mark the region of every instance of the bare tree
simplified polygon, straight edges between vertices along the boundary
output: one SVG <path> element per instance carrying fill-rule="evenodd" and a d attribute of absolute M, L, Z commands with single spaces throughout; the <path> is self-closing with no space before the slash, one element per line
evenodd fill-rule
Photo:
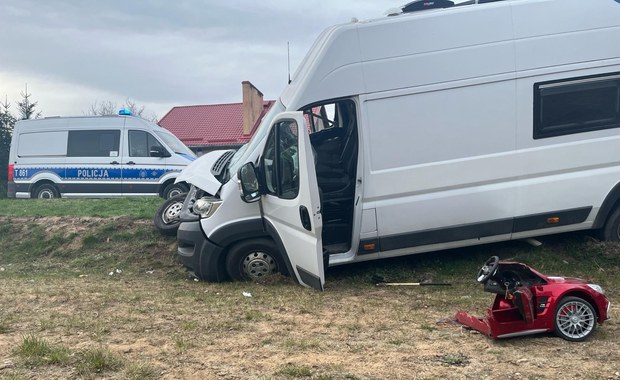
<path fill-rule="evenodd" d="M 85 112 L 86 115 L 101 116 L 116 115 L 121 108 L 129 111 L 134 115 L 156 123 L 158 120 L 157 115 L 153 113 L 147 114 L 145 106 L 141 106 L 129 98 L 127 98 L 125 102 L 119 107 L 115 102 L 108 100 L 100 102 L 96 101 L 92 104 L 87 112 Z"/>

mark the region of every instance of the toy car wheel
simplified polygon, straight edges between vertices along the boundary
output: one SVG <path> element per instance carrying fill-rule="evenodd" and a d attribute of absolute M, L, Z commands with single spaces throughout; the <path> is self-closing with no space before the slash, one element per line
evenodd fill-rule
<path fill-rule="evenodd" d="M 226 258 L 226 266 L 227 272 L 231 279 L 239 281 L 256 281 L 277 273 L 286 273 L 285 265 L 274 242 L 268 239 L 255 239 L 241 242 L 231 247 Z"/>
<path fill-rule="evenodd" d="M 54 185 L 47 183 L 41 185 L 36 189 L 35 194 L 34 193 L 35 198 L 44 199 L 49 199 L 60 198 L 60 194 L 58 190 Z"/>
<path fill-rule="evenodd" d="M 164 235 L 172 236 L 176 235 L 180 222 L 180 215 L 186 195 L 185 192 L 176 196 L 166 200 L 163 203 L 158 209 L 153 219 L 153 223 L 159 232 Z"/>
<path fill-rule="evenodd" d="M 554 321 L 555 333 L 562 338 L 572 342 L 582 341 L 589 337 L 594 331 L 597 317 L 594 309 L 591 304 L 580 297 L 569 297 L 562 298 L 556 309 Z"/>

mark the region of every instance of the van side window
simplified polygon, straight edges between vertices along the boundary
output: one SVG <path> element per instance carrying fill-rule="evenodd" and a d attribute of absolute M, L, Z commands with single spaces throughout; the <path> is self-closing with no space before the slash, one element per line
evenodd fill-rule
<path fill-rule="evenodd" d="M 535 84 L 534 95 L 534 139 L 544 138 L 620 127 L 620 72 L 611 75 L 574 78 L 567 80 L 547 82 Z"/>
<path fill-rule="evenodd" d="M 298 145 L 298 129 L 295 121 L 283 121 L 274 126 L 271 131 L 266 144 L 262 160 L 262 166 L 265 177 L 265 183 L 268 193 L 285 199 L 293 199 L 297 197 L 299 190 L 299 168 Z"/>
<path fill-rule="evenodd" d="M 149 133 L 144 131 L 130 130 L 128 134 L 129 148 L 129 155 L 132 157 L 149 157 L 151 148 L 155 146 L 163 148 L 163 147 L 156 138 Z"/>
<path fill-rule="evenodd" d="M 67 157 L 117 157 L 119 153 L 120 130 L 77 130 L 68 132 L 68 136 Z"/>

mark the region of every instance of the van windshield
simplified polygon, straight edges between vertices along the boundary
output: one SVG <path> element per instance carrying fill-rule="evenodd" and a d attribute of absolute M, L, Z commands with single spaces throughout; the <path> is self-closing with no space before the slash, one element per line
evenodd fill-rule
<path fill-rule="evenodd" d="M 231 176 L 235 174 L 242 165 L 247 161 L 249 156 L 263 140 L 269 131 L 269 129 L 271 122 L 275 117 L 277 115 L 285 110 L 284 105 L 278 100 L 267 113 L 263 118 L 255 133 L 249 142 L 241 147 L 233 156 L 228 166 L 227 174 L 223 182 L 226 182 Z"/>
<path fill-rule="evenodd" d="M 192 157 L 196 157 L 196 155 L 174 135 L 166 131 L 162 130 L 156 130 L 155 132 L 159 138 L 163 140 L 168 147 L 173 150 L 174 153 L 183 154 L 188 155 Z"/>

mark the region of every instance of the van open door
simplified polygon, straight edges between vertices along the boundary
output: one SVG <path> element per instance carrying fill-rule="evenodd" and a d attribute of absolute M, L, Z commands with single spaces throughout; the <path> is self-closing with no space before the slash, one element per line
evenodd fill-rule
<path fill-rule="evenodd" d="M 322 290 L 325 281 L 321 234 L 322 230 L 322 220 L 320 199 L 313 154 L 305 119 L 302 112 L 285 112 L 274 118 L 264 150 L 257 168 L 250 162 L 239 169 L 238 176 L 243 200 L 247 202 L 261 201 L 261 213 L 267 229 L 279 246 L 281 242 L 280 250 L 285 250 L 282 254 L 288 257 L 293 272 L 300 284 Z"/>

